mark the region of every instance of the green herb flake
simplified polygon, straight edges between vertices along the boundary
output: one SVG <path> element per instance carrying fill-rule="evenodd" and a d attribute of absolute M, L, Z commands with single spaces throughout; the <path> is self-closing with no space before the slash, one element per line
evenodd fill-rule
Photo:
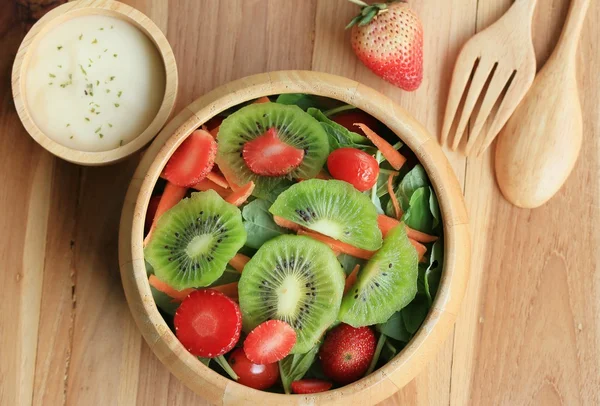
<path fill-rule="evenodd" d="M 70 136 L 70 139 L 73 139 L 73 136 Z"/>
<path fill-rule="evenodd" d="M 108 126 L 111 128 L 114 126 L 110 123 L 108 123 Z"/>
<path fill-rule="evenodd" d="M 94 114 L 98 115 L 101 113 L 98 111 Z"/>
<path fill-rule="evenodd" d="M 110 76 L 109 80 L 112 81 L 115 79 L 115 76 Z"/>
<path fill-rule="evenodd" d="M 112 25 L 111 24 L 110 29 L 113 29 L 115 27 Z"/>
<path fill-rule="evenodd" d="M 100 138 L 103 138 L 104 135 L 101 133 L 99 135 Z"/>
<path fill-rule="evenodd" d="M 88 122 L 91 120 L 87 117 L 85 117 L 85 120 Z"/>
<path fill-rule="evenodd" d="M 116 53 L 112 55 L 114 56 L 112 57 L 117 58 L 118 54 L 117 55 Z"/>
<path fill-rule="evenodd" d="M 103 31 L 104 29 L 104 27 L 102 27 L 98 30 Z"/>
<path fill-rule="evenodd" d="M 105 54 L 108 50 L 109 49 L 104 49 L 103 53 L 104 52 Z"/>
<path fill-rule="evenodd" d="M 106 89 L 106 93 L 110 93 L 110 89 Z"/>
<path fill-rule="evenodd" d="M 89 60 L 90 64 L 93 63 L 93 60 L 90 58 L 87 59 Z"/>
<path fill-rule="evenodd" d="M 72 75 L 70 72 L 68 75 L 69 79 L 72 79 Z"/>
<path fill-rule="evenodd" d="M 123 140 L 120 140 L 119 146 L 123 146 L 124 142 Z"/>
<path fill-rule="evenodd" d="M 100 83 L 99 80 L 96 80 L 96 86 L 99 86 Z"/>
<path fill-rule="evenodd" d="M 119 91 L 117 95 L 119 98 L 121 97 L 122 93 L 122 91 Z"/>
<path fill-rule="evenodd" d="M 49 77 L 54 78 L 57 76 L 51 73 L 49 73 Z"/>
<path fill-rule="evenodd" d="M 101 126 L 99 127 L 95 130 L 95 133 L 99 133 L 101 130 Z"/>
<path fill-rule="evenodd" d="M 49 85 L 53 85 L 53 82 L 49 82 Z"/>
<path fill-rule="evenodd" d="M 118 108 L 119 106 L 120 108 L 120 104 L 116 103 L 114 103 L 114 106 Z"/>
<path fill-rule="evenodd" d="M 94 38 L 94 40 L 90 43 L 94 44 L 97 44 L 98 42 L 96 38 Z"/>
<path fill-rule="evenodd" d="M 72 124 L 68 123 L 66 125 L 67 128 L 71 126 L 70 125 Z"/>
<path fill-rule="evenodd" d="M 57 47 L 57 51 L 58 49 L 59 51 L 64 47 L 62 45 L 58 45 Z"/>
<path fill-rule="evenodd" d="M 93 108 L 89 111 L 92 113 L 95 113 L 96 109 L 95 111 L 95 108 Z"/>
<path fill-rule="evenodd" d="M 62 65 L 58 65 L 57 64 L 58 68 L 62 68 Z"/>
<path fill-rule="evenodd" d="M 87 72 L 86 71 L 80 63 L 79 65 L 80 69 L 83 74 L 86 75 L 87 75 Z"/>
<path fill-rule="evenodd" d="M 81 41 L 83 37 L 83 34 L 80 34 L 79 39 Z"/>

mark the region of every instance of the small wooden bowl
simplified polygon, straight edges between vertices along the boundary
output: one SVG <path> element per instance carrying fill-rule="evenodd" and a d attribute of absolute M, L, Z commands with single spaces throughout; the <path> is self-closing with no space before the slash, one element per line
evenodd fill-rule
<path fill-rule="evenodd" d="M 301 71 L 283 71 L 256 75 L 235 81 L 214 90 L 195 101 L 185 109 L 164 128 L 148 149 L 136 171 L 127 193 L 121 219 L 119 241 L 119 260 L 123 285 L 133 317 L 152 350 L 171 372 L 197 393 L 215 404 L 259 404 L 263 405 L 314 404 L 364 405 L 377 403 L 390 396 L 411 380 L 437 351 L 451 330 L 460 307 L 468 279 L 470 260 L 470 240 L 467 214 L 460 186 L 448 161 L 435 140 L 428 135 L 427 131 L 404 110 L 388 98 L 372 89 L 348 79 L 324 73 Z M 413 150 L 426 170 L 439 199 L 444 225 L 445 250 L 444 267 L 440 286 L 431 310 L 423 324 L 412 340 L 391 362 L 359 381 L 339 389 L 313 395 L 280 395 L 255 390 L 223 377 L 205 366 L 182 346 L 158 312 L 149 286 L 143 255 L 143 233 L 146 210 L 153 189 L 163 167 L 176 149 L 189 134 L 219 112 L 252 99 L 282 93 L 306 93 L 329 97 L 351 104 L 371 114 L 389 127 Z"/>
<path fill-rule="evenodd" d="M 82 0 L 66 3 L 50 11 L 35 24 L 28 33 L 19 47 L 12 70 L 12 86 L 14 103 L 19 116 L 24 126 L 33 139 L 47 150 L 56 156 L 70 162 L 82 165 L 96 166 L 105 165 L 117 162 L 136 152 L 147 144 L 160 130 L 166 122 L 172 112 L 175 102 L 178 84 L 178 76 L 175 58 L 171 48 L 166 38 L 160 29 L 149 18 L 139 11 L 125 4 L 110 0 Z M 51 29 L 70 19 L 90 15 L 103 15 L 122 19 L 139 29 L 154 43 L 162 58 L 165 69 L 165 91 L 162 103 L 154 119 L 146 129 L 132 141 L 122 146 L 111 150 L 99 152 L 89 152 L 76 150 L 63 146 L 45 135 L 33 121 L 26 98 L 25 85 L 26 72 L 30 58 L 29 50 L 34 49 L 40 39 Z"/>

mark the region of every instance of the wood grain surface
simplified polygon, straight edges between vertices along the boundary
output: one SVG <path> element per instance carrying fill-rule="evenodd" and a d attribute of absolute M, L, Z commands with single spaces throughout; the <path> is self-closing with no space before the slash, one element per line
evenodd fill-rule
<path fill-rule="evenodd" d="M 0 186 L 0 286 L 4 287 L 0 317 L 0 405 L 199 405 L 208 404 L 171 376 L 144 343 L 127 309 L 119 277 L 117 257 L 117 231 L 125 190 L 140 157 L 106 168 L 83 168 L 56 159 L 40 148 L 27 134 L 18 120 L 11 98 L 10 71 L 18 46 L 37 12 L 53 1 L 28 1 L 39 6 L 23 9 L 26 0 L 7 0 L 0 9 L 0 161 L 3 176 Z M 578 53 L 578 76 L 583 113 L 584 138 L 581 156 L 563 189 L 546 206 L 533 210 L 518 209 L 504 201 L 493 178 L 492 147 L 481 159 L 465 158 L 452 152 L 447 154 L 463 186 L 472 224 L 473 246 L 472 274 L 465 301 L 453 334 L 426 369 L 384 404 L 389 405 L 600 405 L 600 161 L 600 26 L 600 2 L 594 1 L 589 12 Z M 344 0 L 126 0 L 153 19 L 170 40 L 178 63 L 180 82 L 176 112 L 213 87 L 250 74 L 279 69 L 312 69 L 348 76 L 387 94 L 408 110 L 434 134 L 439 134 L 454 60 L 462 44 L 476 32 L 488 26 L 509 8 L 511 0 L 413 1 L 413 6 L 422 18 L 425 30 L 425 81 L 416 93 L 406 93 L 387 84 L 365 69 L 353 55 L 344 26 L 356 9 Z M 568 7 L 569 0 L 539 0 L 532 29 L 539 68 L 555 45 Z"/>

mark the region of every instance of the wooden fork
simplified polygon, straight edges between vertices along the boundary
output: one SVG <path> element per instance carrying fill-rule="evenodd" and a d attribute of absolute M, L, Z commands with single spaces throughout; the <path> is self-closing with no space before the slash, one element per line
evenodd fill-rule
<path fill-rule="evenodd" d="M 454 70 L 445 115 L 441 138 L 442 145 L 447 142 L 461 99 L 466 97 L 451 147 L 455 151 L 459 145 L 478 100 L 483 98 L 465 149 L 465 155 L 469 155 L 476 143 L 488 118 L 492 121 L 487 132 L 479 147 L 478 156 L 488 147 L 505 124 L 532 85 L 536 72 L 536 62 L 532 39 L 532 19 L 537 0 L 516 0 L 510 9 L 496 22 L 470 39 L 463 47 L 458 57 Z M 494 117 L 490 117 L 491 110 L 499 102 L 499 108 Z M 471 84 L 467 85 L 472 75 Z M 487 88 L 483 90 L 487 82 Z"/>

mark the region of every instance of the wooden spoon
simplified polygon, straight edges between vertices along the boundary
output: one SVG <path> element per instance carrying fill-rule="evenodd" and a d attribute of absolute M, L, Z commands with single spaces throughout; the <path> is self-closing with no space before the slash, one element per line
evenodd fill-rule
<path fill-rule="evenodd" d="M 563 185 L 573 168 L 579 153 L 582 141 L 582 116 L 576 76 L 576 57 L 577 45 L 590 0 L 572 0 L 564 29 L 555 50 L 536 78 L 532 87 L 511 118 L 500 135 L 496 150 L 496 176 L 500 189 L 507 200 L 519 207 L 528 208 L 539 207 L 550 199 Z"/>

